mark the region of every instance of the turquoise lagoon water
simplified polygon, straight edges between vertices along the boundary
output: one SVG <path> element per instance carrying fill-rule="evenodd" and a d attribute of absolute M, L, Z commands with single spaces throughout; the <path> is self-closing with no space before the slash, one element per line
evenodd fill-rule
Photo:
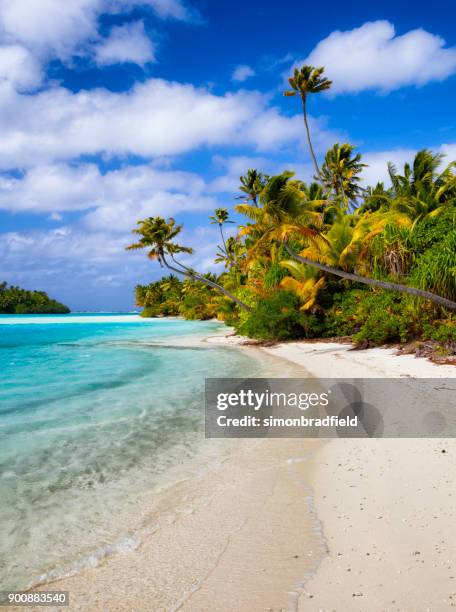
<path fill-rule="evenodd" d="M 204 347 L 178 346 L 184 337 L 195 337 L 219 329 L 220 324 L 171 320 L 143 320 L 134 315 L 62 315 L 58 316 L 0 316 L 0 588 L 21 588 L 64 568 L 96 558 L 96 551 L 113 552 L 116 540 L 128 546 L 129 538 L 122 540 L 118 519 L 124 511 L 133 510 L 144 491 L 153 489 L 166 472 L 191 459 L 203 442 L 203 393 L 205 376 L 259 375 L 262 365 L 255 359 L 238 350 L 208 345 Z"/>

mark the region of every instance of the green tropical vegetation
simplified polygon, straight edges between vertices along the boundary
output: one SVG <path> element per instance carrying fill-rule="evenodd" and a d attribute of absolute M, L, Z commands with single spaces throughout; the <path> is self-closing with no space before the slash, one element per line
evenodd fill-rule
<path fill-rule="evenodd" d="M 65 314 L 71 312 L 68 307 L 51 298 L 43 291 L 31 291 L 22 289 L 16 286 L 9 286 L 5 281 L 0 284 L 0 314 Z"/>
<path fill-rule="evenodd" d="M 456 341 L 456 161 L 447 162 L 442 155 L 423 148 L 402 170 L 388 164 L 390 184 L 362 185 L 364 165 L 361 154 L 350 143 L 335 143 L 319 165 L 312 143 L 307 114 L 307 97 L 332 87 L 322 68 L 306 66 L 294 72 L 286 96 L 300 96 L 308 145 L 315 170 L 314 180 L 306 184 L 288 170 L 270 177 L 255 169 L 249 169 L 240 179 L 240 202 L 235 205 L 237 231 L 225 232 L 232 220 L 227 208 L 218 208 L 209 221 L 219 226 L 220 244 L 214 244 L 215 262 L 225 267 L 220 274 L 201 274 L 176 259 L 177 254 L 190 255 L 192 250 L 174 242 L 182 228 L 173 219 L 149 218 L 139 222 L 134 232 L 141 237 L 129 249 L 147 248 L 149 258 L 157 260 L 174 274 L 152 284 L 136 287 L 136 299 L 145 316 L 179 315 L 192 319 L 218 318 L 234 326 L 239 333 L 264 340 L 349 336 L 359 345 L 429 339 L 453 345 Z"/>

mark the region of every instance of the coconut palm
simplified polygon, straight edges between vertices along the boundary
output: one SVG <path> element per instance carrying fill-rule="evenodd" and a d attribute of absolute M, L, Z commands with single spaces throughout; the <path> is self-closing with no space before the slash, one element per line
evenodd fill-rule
<path fill-rule="evenodd" d="M 224 234 L 223 229 L 223 225 L 227 223 L 235 223 L 229 219 L 229 211 L 225 208 L 218 208 L 214 210 L 215 214 L 209 217 L 211 221 L 211 224 L 218 224 L 224 248 L 225 254 L 228 255 L 227 245 Z"/>
<path fill-rule="evenodd" d="M 225 249 L 222 249 L 219 245 L 217 255 L 216 253 L 215 263 L 223 263 L 226 269 L 236 265 L 241 256 L 245 253 L 244 247 L 239 238 L 233 237 L 229 237 L 226 241 Z"/>
<path fill-rule="evenodd" d="M 346 209 L 355 202 L 358 196 L 362 193 L 362 189 L 358 184 L 360 180 L 360 175 L 366 164 L 361 163 L 361 154 L 352 155 L 355 147 L 347 143 L 340 144 L 336 143 L 326 154 L 324 163 L 321 170 L 320 175 L 323 186 L 327 189 L 328 193 L 334 196 L 341 201 Z"/>
<path fill-rule="evenodd" d="M 283 234 L 287 229 L 291 232 L 293 228 L 300 233 L 310 233 L 314 231 L 311 227 L 321 225 L 321 216 L 315 209 L 314 203 L 308 200 L 301 181 L 293 179 L 295 173 L 286 171 L 278 175 L 271 177 L 261 193 L 258 207 L 243 203 L 236 206 L 236 210 L 249 218 L 254 223 L 240 229 L 242 235 L 253 235 L 259 231 L 262 234 L 279 231 Z"/>
<path fill-rule="evenodd" d="M 309 148 L 314 165 L 317 177 L 321 176 L 318 164 L 311 140 L 310 131 L 307 114 L 307 95 L 314 94 L 327 90 L 331 87 L 332 82 L 323 76 L 324 71 L 324 67 L 316 68 L 305 64 L 300 70 L 295 67 L 293 76 L 288 79 L 291 89 L 284 92 L 287 97 L 299 95 L 301 99 L 304 121 Z"/>
<path fill-rule="evenodd" d="M 255 169 L 248 169 L 247 173 L 240 177 L 240 191 L 246 195 L 239 196 L 239 199 L 244 199 L 246 203 L 252 202 L 256 208 L 258 205 L 258 199 L 260 194 L 268 180 L 268 176 L 263 174 Z"/>
<path fill-rule="evenodd" d="M 164 266 L 176 273 L 193 279 L 218 290 L 245 310 L 250 310 L 249 307 L 236 297 L 228 292 L 222 286 L 200 274 L 176 260 L 175 256 L 180 253 L 185 253 L 189 254 L 193 253 L 193 249 L 177 244 L 174 240 L 182 230 L 182 225 L 176 225 L 173 218 L 166 220 L 160 217 L 150 217 L 138 222 L 138 226 L 132 232 L 139 235 L 141 239 L 127 247 L 127 250 L 148 249 L 148 257 L 153 260 L 157 260 L 163 268 Z M 168 257 L 172 260 L 173 264 L 170 263 Z"/>
<path fill-rule="evenodd" d="M 456 202 L 456 175 L 454 171 L 456 163 L 452 162 L 441 171 L 438 170 L 442 162 L 444 156 L 440 154 L 435 154 L 425 149 L 418 152 L 415 157 L 412 165 L 405 163 L 403 173 L 399 174 L 394 164 L 389 163 L 388 168 L 390 179 L 392 183 L 392 197 L 391 208 L 404 212 L 416 221 L 428 215 L 434 216 L 441 213 L 445 208 Z"/>
<path fill-rule="evenodd" d="M 285 241 L 284 245 L 289 255 L 299 262 L 306 264 L 319 270 L 345 279 L 375 287 L 381 288 L 387 290 L 404 293 L 427 300 L 449 309 L 456 310 L 456 302 L 430 292 L 419 289 L 402 284 L 374 279 L 350 272 L 345 271 L 308 258 L 298 254 Z"/>

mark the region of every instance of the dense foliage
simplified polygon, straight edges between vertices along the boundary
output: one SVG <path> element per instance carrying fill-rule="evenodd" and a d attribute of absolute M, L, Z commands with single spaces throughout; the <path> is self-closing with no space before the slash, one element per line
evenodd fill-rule
<path fill-rule="evenodd" d="M 169 277 L 146 287 L 137 287 L 137 303 L 144 307 L 145 316 L 179 314 L 188 318 L 209 318 L 214 316 L 231 324 L 242 334 L 268 340 L 307 337 L 352 336 L 357 343 L 405 342 L 419 338 L 456 342 L 456 162 L 444 163 L 442 155 L 423 149 L 401 171 L 389 163 L 390 187 L 380 183 L 372 187 L 362 186 L 364 164 L 350 143 L 336 144 L 328 151 L 320 168 L 312 146 L 306 111 L 308 97 L 330 87 L 332 83 L 323 77 L 323 70 L 306 66 L 291 77 L 288 96 L 301 96 L 306 132 L 315 169 L 314 181 L 306 184 L 287 171 L 274 176 L 263 175 L 259 170 L 250 169 L 240 180 L 241 202 L 234 207 L 240 216 L 236 234 L 227 238 L 223 230 L 230 221 L 228 209 L 217 209 L 210 221 L 219 225 L 221 244 L 214 245 L 215 261 L 225 267 L 218 277 L 199 274 L 178 259 L 179 254 L 192 254 L 192 249 L 176 244 L 175 240 L 181 229 L 173 219 L 150 218 L 140 222 L 136 231 L 142 238 L 130 248 L 148 248 L 150 257 L 186 280 Z"/>
<path fill-rule="evenodd" d="M 40 291 L 33 291 L 25 290 L 15 286 L 8 286 L 6 282 L 0 283 L 0 314 L 65 314 L 70 312 L 69 308 L 55 300 L 48 297 L 47 293 Z"/>

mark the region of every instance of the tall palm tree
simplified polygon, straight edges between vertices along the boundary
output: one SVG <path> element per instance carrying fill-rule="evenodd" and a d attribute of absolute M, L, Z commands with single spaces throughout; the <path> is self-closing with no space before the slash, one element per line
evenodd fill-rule
<path fill-rule="evenodd" d="M 240 177 L 241 187 L 240 185 L 240 190 L 246 196 L 239 196 L 240 199 L 245 199 L 246 203 L 252 202 L 255 207 L 258 207 L 258 198 L 269 178 L 268 176 L 263 174 L 255 169 L 248 169 L 247 173 Z"/>
<path fill-rule="evenodd" d="M 288 79 L 291 89 L 284 92 L 284 95 L 288 97 L 299 95 L 301 99 L 304 121 L 309 148 L 314 165 L 317 177 L 321 176 L 318 164 L 311 140 L 310 131 L 307 114 L 307 96 L 311 94 L 315 94 L 329 89 L 333 82 L 322 76 L 324 72 L 324 67 L 316 68 L 309 65 L 305 65 L 299 70 L 295 68 L 293 76 Z"/>
<path fill-rule="evenodd" d="M 229 211 L 225 208 L 218 208 L 214 210 L 215 214 L 212 216 L 210 216 L 211 224 L 218 224 L 224 248 L 225 254 L 228 256 L 227 246 L 223 230 L 223 225 L 227 223 L 235 223 L 229 219 Z"/>
<path fill-rule="evenodd" d="M 150 217 L 138 222 L 138 226 L 132 232 L 141 236 L 137 242 L 128 246 L 126 250 L 149 249 L 148 256 L 150 259 L 158 261 L 162 267 L 165 266 L 170 270 L 216 289 L 244 309 L 250 311 L 249 307 L 219 284 L 198 273 L 176 260 L 175 256 L 180 253 L 193 253 L 193 249 L 175 243 L 174 239 L 178 236 L 182 229 L 182 225 L 176 225 L 173 218 L 166 220 L 160 217 Z M 169 262 L 168 256 L 172 260 L 173 264 Z"/>
<path fill-rule="evenodd" d="M 324 163 L 322 167 L 320 175 L 323 186 L 332 194 L 342 201 L 343 205 L 346 209 L 355 202 L 357 197 L 362 193 L 362 189 L 358 184 L 360 180 L 360 175 L 366 164 L 361 163 L 361 154 L 352 155 L 355 147 L 347 143 L 340 144 L 336 143 L 326 154 Z"/>

